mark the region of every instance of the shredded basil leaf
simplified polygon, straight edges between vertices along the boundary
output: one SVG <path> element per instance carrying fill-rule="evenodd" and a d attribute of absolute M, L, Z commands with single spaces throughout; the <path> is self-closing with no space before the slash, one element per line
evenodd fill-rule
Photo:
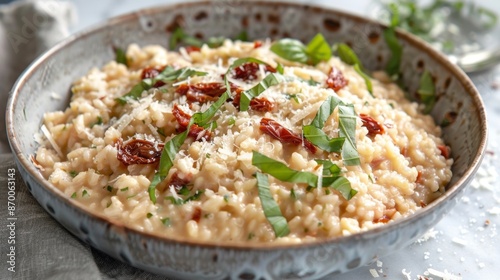
<path fill-rule="evenodd" d="M 367 89 L 371 96 L 375 96 L 373 94 L 373 88 L 372 83 L 370 78 L 367 74 L 362 71 L 358 63 L 354 65 L 354 70 L 364 79 Z"/>
<path fill-rule="evenodd" d="M 315 116 L 315 117 L 311 123 L 311 125 L 312 125 L 320 129 L 324 127 L 324 125 L 330 116 L 334 111 L 334 110 L 341 102 L 341 100 L 337 97 L 333 95 L 329 95 L 331 96 L 328 96 L 327 100 L 323 102 Z"/>
<path fill-rule="evenodd" d="M 392 77 L 399 74 L 401 61 L 403 50 L 402 46 L 397 39 L 394 29 L 391 27 L 383 31 L 383 35 L 388 46 L 391 52 L 390 58 L 386 66 L 386 72 Z"/>
<path fill-rule="evenodd" d="M 328 152 L 339 152 L 343 151 L 344 147 L 345 137 L 341 136 L 336 138 L 329 138 L 322 130 L 326 121 L 334 111 L 334 110 L 339 104 L 343 104 L 340 99 L 333 95 L 330 95 L 322 104 L 319 109 L 316 115 L 311 124 L 303 127 L 303 133 L 305 138 L 318 147 Z"/>
<path fill-rule="evenodd" d="M 266 218 L 271 225 L 277 238 L 285 236 L 289 234 L 290 232 L 287 222 L 280 209 L 279 206 L 273 198 L 269 188 L 268 177 L 260 172 L 256 173 L 258 192 L 262 207 Z"/>
<path fill-rule="evenodd" d="M 399 24 L 400 21 L 399 16 L 399 12 L 397 6 L 393 3 L 388 6 L 392 13 L 390 25 L 388 28 L 383 31 L 383 35 L 386 43 L 388 47 L 391 52 L 390 58 L 386 66 L 386 72 L 392 77 L 399 74 L 400 70 L 401 59 L 403 51 L 403 47 L 399 42 L 396 35 L 395 29 Z"/>
<path fill-rule="evenodd" d="M 340 176 L 334 176 L 330 177 L 324 177 L 322 178 L 324 187 L 328 186 L 336 190 L 341 193 L 343 197 L 347 200 L 350 200 L 353 196 L 357 194 L 356 190 L 352 189 L 351 185 L 348 179 L 344 177 Z"/>
<path fill-rule="evenodd" d="M 326 61 L 330 59 L 332 55 L 332 51 L 330 46 L 324 37 L 321 33 L 318 33 L 308 44 L 306 48 L 306 52 L 308 55 L 310 59 L 312 64 L 315 65 L 322 61 Z"/>
<path fill-rule="evenodd" d="M 318 182 L 318 178 L 315 174 L 308 172 L 297 171 L 290 168 L 285 164 L 281 162 L 268 157 L 253 150 L 252 165 L 258 167 L 261 171 L 270 175 L 281 181 L 295 183 L 305 183 L 310 186 L 316 187 Z"/>
<path fill-rule="evenodd" d="M 305 64 L 308 62 L 309 58 L 306 52 L 306 48 L 303 43 L 298 40 L 294 39 L 285 38 L 280 40 L 276 42 L 271 45 L 270 50 L 279 56 L 290 61 L 298 62 Z"/>
<path fill-rule="evenodd" d="M 317 34 L 306 46 L 298 40 L 287 38 L 282 39 L 275 42 L 271 45 L 270 50 L 279 56 L 290 61 L 299 62 L 299 63 L 315 65 L 322 61 L 326 61 L 330 59 L 332 55 L 330 45 L 326 41 L 322 34 Z"/>
<path fill-rule="evenodd" d="M 356 146 L 355 138 L 356 124 L 356 115 L 353 104 L 338 104 L 339 116 L 339 137 L 345 137 L 344 145 L 341 153 L 344 163 L 349 166 L 355 165 L 359 165 L 360 163 L 359 155 Z"/>
<path fill-rule="evenodd" d="M 183 68 L 175 70 L 172 66 L 167 66 L 164 70 L 155 77 L 151 78 L 144 79 L 132 88 L 128 93 L 121 97 L 117 98 L 117 100 L 120 104 L 124 104 L 130 99 L 136 100 L 140 98 L 143 92 L 150 89 L 159 81 L 166 83 L 177 81 L 181 81 L 186 79 L 192 76 L 204 76 L 208 74 L 207 72 L 199 71 L 193 69 L 187 68 Z"/>
<path fill-rule="evenodd" d="M 318 187 L 318 176 L 312 173 L 294 170 L 290 168 L 281 162 L 268 157 L 253 150 L 252 164 L 258 168 L 263 172 L 268 174 L 281 181 L 295 183 L 306 183 L 310 188 L 314 188 Z M 337 190 L 342 194 L 344 198 L 349 199 L 358 192 L 352 189 L 350 183 L 346 178 L 339 176 L 322 176 L 321 187 L 331 187 Z"/>
<path fill-rule="evenodd" d="M 158 184 L 165 179 L 169 171 L 172 166 L 177 153 L 187 137 L 189 130 L 189 126 L 188 129 L 182 133 L 177 135 L 167 142 L 166 143 L 162 152 L 160 159 L 159 170 L 155 174 L 148 188 L 149 196 L 154 205 L 156 202 L 156 196 L 155 191 Z"/>
<path fill-rule="evenodd" d="M 276 85 L 280 84 L 284 80 L 282 76 L 278 74 L 273 73 L 269 73 L 264 79 L 254 86 L 248 90 L 242 92 L 240 98 L 240 111 L 247 111 L 249 107 L 250 103 L 252 99 L 258 96 L 270 87 Z"/>
<path fill-rule="evenodd" d="M 361 62 L 356 54 L 347 44 L 343 43 L 339 43 L 337 46 L 337 53 L 340 59 L 345 63 L 353 66 L 357 64 L 360 65 L 360 70 L 361 68 L 364 72 L 364 69 Z"/>
<path fill-rule="evenodd" d="M 303 127 L 303 136 L 313 144 L 323 150 L 329 152 L 341 152 L 345 139 L 344 137 L 329 138 L 324 131 L 318 128 L 313 125 L 307 125 Z"/>
<path fill-rule="evenodd" d="M 323 165 L 323 176 L 340 176 L 341 174 L 341 169 L 335 164 L 329 160 L 324 160 L 316 159 L 315 161 L 319 164 Z"/>
<path fill-rule="evenodd" d="M 178 27 L 172 34 L 170 37 L 169 42 L 169 49 L 174 50 L 177 46 L 179 44 L 182 42 L 188 45 L 197 47 L 201 47 L 203 44 L 203 42 L 195 37 L 189 35 L 185 33 L 182 29 L 182 28 Z"/>
<path fill-rule="evenodd" d="M 417 93 L 419 97 L 421 102 L 425 105 L 424 113 L 428 114 L 429 113 L 430 113 L 436 101 L 435 91 L 435 87 L 434 82 L 430 73 L 426 70 L 423 74 L 420 80 L 419 87 Z"/>
<path fill-rule="evenodd" d="M 368 91 L 373 97 L 373 88 L 372 83 L 370 78 L 358 57 L 352 49 L 346 44 L 342 43 L 337 45 L 337 52 L 340 59 L 345 63 L 349 65 L 352 65 L 355 70 L 364 80 Z"/>
<path fill-rule="evenodd" d="M 126 66 L 128 66 L 128 64 L 126 54 L 124 50 L 120 48 L 115 48 L 115 58 L 116 62 L 122 64 Z"/>

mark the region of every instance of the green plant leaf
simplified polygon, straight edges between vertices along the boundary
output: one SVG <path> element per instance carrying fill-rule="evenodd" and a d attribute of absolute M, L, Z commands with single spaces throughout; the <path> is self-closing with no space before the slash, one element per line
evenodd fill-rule
<path fill-rule="evenodd" d="M 287 222 L 280 209 L 279 206 L 273 198 L 269 188 L 268 177 L 260 172 L 256 173 L 258 192 L 262 207 L 266 218 L 271 225 L 275 234 L 277 238 L 285 236 L 289 234 L 290 232 Z"/>
<path fill-rule="evenodd" d="M 345 138 L 344 146 L 341 153 L 344 163 L 349 166 L 354 165 L 359 165 L 360 163 L 359 155 L 356 146 L 355 134 L 356 130 L 356 115 L 353 104 L 346 105 L 341 103 L 338 107 L 339 111 L 339 136 Z"/>

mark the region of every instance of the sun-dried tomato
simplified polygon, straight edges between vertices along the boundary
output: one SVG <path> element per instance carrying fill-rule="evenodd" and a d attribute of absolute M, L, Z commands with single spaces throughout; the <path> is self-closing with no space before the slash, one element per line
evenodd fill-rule
<path fill-rule="evenodd" d="M 254 49 L 261 47 L 263 44 L 263 42 L 259 40 L 255 40 L 257 41 L 254 41 Z"/>
<path fill-rule="evenodd" d="M 202 49 L 200 47 L 192 46 L 186 46 L 185 49 L 188 54 L 194 52 L 198 52 Z"/>
<path fill-rule="evenodd" d="M 392 219 L 386 215 L 384 215 L 379 218 L 374 220 L 375 223 L 387 223 Z"/>
<path fill-rule="evenodd" d="M 169 186 L 173 186 L 176 192 L 177 192 L 180 190 L 189 183 L 190 183 L 191 176 L 184 176 L 184 178 L 182 178 L 179 176 L 179 172 L 174 172 L 168 181 L 167 185 Z"/>
<path fill-rule="evenodd" d="M 419 170 L 417 174 L 416 181 L 414 182 L 418 183 L 422 183 L 422 172 L 420 171 Z"/>
<path fill-rule="evenodd" d="M 151 79 L 155 77 L 163 71 L 165 67 L 159 68 L 151 67 L 147 67 L 143 69 L 141 75 L 141 79 Z M 155 87 L 160 87 L 166 84 L 162 81 L 158 81 L 152 86 Z"/>
<path fill-rule="evenodd" d="M 253 98 L 250 102 L 250 108 L 255 111 L 266 112 L 271 112 L 274 108 L 275 107 L 273 102 L 269 101 L 267 98 L 263 97 L 255 97 L 257 98 Z M 242 90 L 237 90 L 236 93 L 233 98 L 233 105 L 237 108 L 239 108 L 240 101 L 241 95 Z"/>
<path fill-rule="evenodd" d="M 278 140 L 284 143 L 288 143 L 296 145 L 301 145 L 305 147 L 308 151 L 312 153 L 316 153 L 317 149 L 311 142 L 304 138 L 296 134 L 290 130 L 286 128 L 277 122 L 271 119 L 267 118 L 262 118 L 260 122 L 260 130 Z"/>
<path fill-rule="evenodd" d="M 149 164 L 159 162 L 164 145 L 164 144 L 141 139 L 134 139 L 123 143 L 121 139 L 117 143 L 117 159 L 122 162 L 126 166 L 134 164 Z"/>
<path fill-rule="evenodd" d="M 348 84 L 348 80 L 346 80 L 343 74 L 338 68 L 334 67 L 332 67 L 328 75 L 326 82 L 328 88 L 335 90 L 333 91 L 338 91 L 344 87 Z"/>
<path fill-rule="evenodd" d="M 448 146 L 444 145 L 438 145 L 438 149 L 440 150 L 441 156 L 442 154 L 444 158 L 445 156 L 445 159 L 449 159 L 450 155 L 450 150 Z"/>
<path fill-rule="evenodd" d="M 233 73 L 233 78 L 245 81 L 250 81 L 254 80 L 258 78 L 259 64 L 254 62 L 247 62 L 249 63 L 245 63 L 238 67 L 234 68 Z M 265 64 L 265 70 L 269 72 L 275 73 L 276 71 L 277 70 L 269 65 Z"/>
<path fill-rule="evenodd" d="M 195 102 L 204 103 L 217 100 L 226 90 L 225 84 L 217 82 L 213 82 L 211 83 L 184 84 L 177 87 L 176 92 L 182 95 L 186 95 L 188 102 Z"/>
<path fill-rule="evenodd" d="M 198 223 L 200 221 L 201 217 L 202 211 L 200 207 L 195 207 L 193 210 L 192 220 L 193 220 Z"/>
<path fill-rule="evenodd" d="M 384 128 L 375 120 L 371 117 L 365 114 L 360 114 L 360 117 L 362 121 L 364 127 L 366 127 L 368 131 L 368 136 L 373 137 L 378 134 L 383 134 L 384 132 Z"/>
<path fill-rule="evenodd" d="M 190 115 L 181 110 L 177 104 L 174 104 L 174 106 L 172 112 L 174 116 L 179 124 L 179 128 L 178 130 L 179 132 L 183 132 L 188 129 L 187 128 L 189 124 L 191 117 Z M 197 140 L 204 139 L 208 141 L 210 140 L 211 136 L 211 132 L 196 124 L 192 124 L 190 128 L 188 135 L 193 138 Z"/>

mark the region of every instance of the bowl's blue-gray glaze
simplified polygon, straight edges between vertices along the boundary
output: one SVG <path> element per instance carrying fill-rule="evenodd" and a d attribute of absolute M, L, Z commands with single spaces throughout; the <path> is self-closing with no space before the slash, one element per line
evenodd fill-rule
<path fill-rule="evenodd" d="M 81 206 L 64 195 L 42 177 L 30 160 L 37 146 L 32 135 L 39 132 L 43 113 L 64 108 L 68 105 L 70 84 L 93 67 L 99 67 L 114 58 L 113 47 L 125 47 L 130 43 L 167 45 L 172 32 L 178 25 L 188 33 L 203 38 L 214 36 L 233 37 L 245 29 L 250 38 L 265 38 L 292 37 L 307 41 L 320 31 L 331 42 L 345 42 L 351 45 L 369 70 L 383 69 L 390 55 L 382 34 L 385 27 L 372 21 L 333 10 L 290 3 L 247 1 L 215 1 L 183 4 L 147 9 L 113 19 L 101 25 L 65 40 L 37 59 L 22 75 L 14 87 L 8 103 L 7 116 L 8 136 L 21 173 L 33 195 L 50 214 L 77 237 L 104 252 L 134 266 L 156 273 L 187 279 L 278 279 L 317 278 L 346 271 L 367 263 L 376 255 L 384 255 L 406 246 L 435 224 L 452 208 L 477 169 L 485 150 L 487 134 L 485 111 L 479 94 L 467 76 L 460 70 L 423 42 L 405 33 L 398 33 L 399 42 L 404 46 L 401 68 L 404 83 L 409 93 L 414 94 L 418 88 L 420 78 L 424 70 L 429 70 L 435 80 L 438 100 L 431 114 L 438 124 L 452 116 L 455 120 L 443 129 L 445 142 L 450 146 L 455 162 L 452 169 L 453 175 L 446 194 L 412 216 L 360 234 L 302 245 L 218 245 L 176 241 L 142 233 L 112 221 L 98 213 L 89 213 Z M 52 98 L 54 92 L 65 98 L 59 99 Z"/>

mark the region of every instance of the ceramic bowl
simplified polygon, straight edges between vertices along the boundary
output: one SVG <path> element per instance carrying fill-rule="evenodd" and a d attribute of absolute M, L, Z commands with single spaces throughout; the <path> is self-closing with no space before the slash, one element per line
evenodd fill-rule
<path fill-rule="evenodd" d="M 455 161 L 452 168 L 453 176 L 445 194 L 412 216 L 363 233 L 300 245 L 209 245 L 196 242 L 181 242 L 143 233 L 114 222 L 105 216 L 88 212 L 44 179 L 30 160 L 37 147 L 33 135 L 40 130 L 42 117 L 45 112 L 64 109 L 68 104 L 71 83 L 93 67 L 99 67 L 114 59 L 113 47 L 125 47 L 131 43 L 168 45 L 168 39 L 174 29 L 180 26 L 188 33 L 204 39 L 214 36 L 233 37 L 245 29 L 251 39 L 291 37 L 307 41 L 320 31 L 330 42 L 349 43 L 369 70 L 383 69 L 390 55 L 382 35 L 385 26 L 365 18 L 333 10 L 300 4 L 257 1 L 216 1 L 212 2 L 192 2 L 143 10 L 118 17 L 67 39 L 41 56 L 27 69 L 14 86 L 8 105 L 7 114 L 8 136 L 20 171 L 30 191 L 44 209 L 78 238 L 111 256 L 138 268 L 176 278 L 195 279 L 295 279 L 319 278 L 345 272 L 365 264 L 377 256 L 382 256 L 403 248 L 434 226 L 455 204 L 473 177 L 485 151 L 487 132 L 485 111 L 479 94 L 470 80 L 462 71 L 422 41 L 406 33 L 396 34 L 404 48 L 402 60 L 403 82 L 410 95 L 414 95 L 419 86 L 419 78 L 425 70 L 430 72 L 435 81 L 438 100 L 431 114 L 438 124 L 451 119 L 452 123 L 442 129 L 444 140 L 450 147 Z M 53 93 L 60 95 L 62 99 L 52 99 Z"/>

